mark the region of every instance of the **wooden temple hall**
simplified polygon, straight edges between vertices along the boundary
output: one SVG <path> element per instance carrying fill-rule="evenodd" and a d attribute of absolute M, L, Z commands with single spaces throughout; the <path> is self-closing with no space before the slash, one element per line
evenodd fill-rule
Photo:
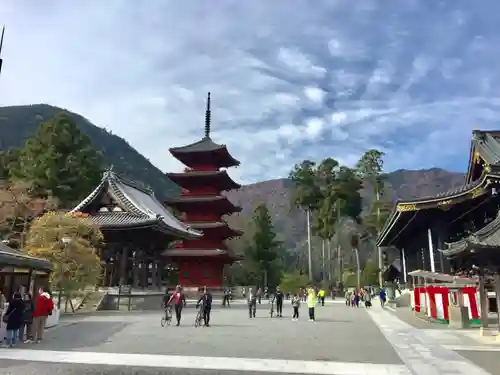
<path fill-rule="evenodd" d="M 201 237 L 202 233 L 189 227 L 181 222 L 156 199 L 152 191 L 135 182 L 118 175 L 113 170 L 109 170 L 104 173 L 100 184 L 79 204 L 72 211 L 77 215 L 88 216 L 99 226 L 104 238 L 105 244 L 101 252 L 103 271 L 101 286 L 109 286 L 130 285 L 134 287 L 160 286 L 165 283 L 165 270 L 167 263 L 162 254 L 168 246 L 170 242 L 181 239 L 195 239 Z"/>
<path fill-rule="evenodd" d="M 402 201 L 398 201 L 377 240 L 377 246 L 399 253 L 401 275 L 400 281 L 409 282 L 408 273 L 415 270 L 419 270 L 449 274 L 465 273 L 486 274 L 499 274 L 500 267 L 500 131 L 474 131 L 470 149 L 470 159 L 463 185 L 449 191 L 434 196 Z"/>

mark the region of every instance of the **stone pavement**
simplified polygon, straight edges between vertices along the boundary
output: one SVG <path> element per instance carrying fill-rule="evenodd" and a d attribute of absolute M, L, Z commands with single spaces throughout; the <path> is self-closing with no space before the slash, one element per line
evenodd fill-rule
<path fill-rule="evenodd" d="M 14 349 L 0 349 L 0 373 L 4 375 L 17 374 L 57 375 L 112 374 L 172 374 L 187 375 L 240 374 L 244 373 L 261 374 L 296 373 L 309 374 L 365 375 L 422 375 L 445 374 L 489 375 L 486 371 L 451 350 L 430 341 L 425 334 L 403 322 L 391 313 L 375 307 L 371 310 L 349 308 L 338 303 L 317 308 L 317 322 L 307 322 L 307 308 L 301 308 L 301 321 L 295 322 L 290 319 L 291 307 L 285 304 L 285 318 L 269 318 L 267 305 L 259 306 L 256 319 L 249 319 L 245 310 L 213 308 L 211 328 L 193 328 L 196 309 L 186 309 L 181 326 L 160 327 L 160 312 L 94 315 L 69 319 L 56 328 L 48 330 L 45 342 L 38 345 L 22 345 Z"/>

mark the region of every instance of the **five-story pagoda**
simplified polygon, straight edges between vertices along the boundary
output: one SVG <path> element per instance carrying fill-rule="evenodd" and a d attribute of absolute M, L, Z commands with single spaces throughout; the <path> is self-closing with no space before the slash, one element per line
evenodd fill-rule
<path fill-rule="evenodd" d="M 225 265 L 233 262 L 238 259 L 227 246 L 225 240 L 239 236 L 243 233 L 230 228 L 222 217 L 240 211 L 239 207 L 234 206 L 221 192 L 240 188 L 238 184 L 231 179 L 224 168 L 238 166 L 239 162 L 230 155 L 225 145 L 217 144 L 210 139 L 210 123 L 211 119 L 210 100 L 210 92 L 208 95 L 205 122 L 205 137 L 199 141 L 189 145 L 170 149 L 171 154 L 186 166 L 184 173 L 170 173 L 166 175 L 182 189 L 181 196 L 175 199 L 167 200 L 166 204 L 183 213 L 181 220 L 192 228 L 203 232 L 202 238 L 194 240 L 183 240 L 175 244 L 174 248 L 166 250 L 164 255 L 168 257 L 177 265 L 179 272 L 179 278 L 178 282 L 184 286 L 201 286 L 220 287 L 223 283 L 223 271 Z"/>

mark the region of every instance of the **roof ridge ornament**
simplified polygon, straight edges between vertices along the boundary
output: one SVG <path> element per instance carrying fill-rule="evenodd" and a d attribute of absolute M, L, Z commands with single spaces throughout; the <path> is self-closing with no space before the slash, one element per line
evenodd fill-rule
<path fill-rule="evenodd" d="M 206 108 L 205 119 L 205 138 L 210 138 L 210 134 L 211 116 L 211 93 L 209 92 L 208 91 Z"/>
<path fill-rule="evenodd" d="M 115 165 L 111 164 L 104 170 L 103 175 L 103 179 L 106 179 L 112 177 L 114 174 L 113 170 L 114 166 Z"/>

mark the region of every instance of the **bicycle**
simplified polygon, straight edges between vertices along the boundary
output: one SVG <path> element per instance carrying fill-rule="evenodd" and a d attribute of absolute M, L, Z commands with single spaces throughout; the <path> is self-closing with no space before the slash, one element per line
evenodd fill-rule
<path fill-rule="evenodd" d="M 172 308 L 171 306 L 167 306 L 165 309 L 165 313 L 163 317 L 162 315 L 161 322 L 161 327 L 165 327 L 165 325 L 170 325 L 172 320 Z"/>
<path fill-rule="evenodd" d="M 271 302 L 270 310 L 269 312 L 270 318 L 273 318 L 274 310 L 274 303 Z"/>
<path fill-rule="evenodd" d="M 203 317 L 203 314 L 204 310 L 203 305 L 199 305 L 201 306 L 197 306 L 198 310 L 195 320 L 194 326 L 197 327 L 201 326 L 202 321 Z"/>

